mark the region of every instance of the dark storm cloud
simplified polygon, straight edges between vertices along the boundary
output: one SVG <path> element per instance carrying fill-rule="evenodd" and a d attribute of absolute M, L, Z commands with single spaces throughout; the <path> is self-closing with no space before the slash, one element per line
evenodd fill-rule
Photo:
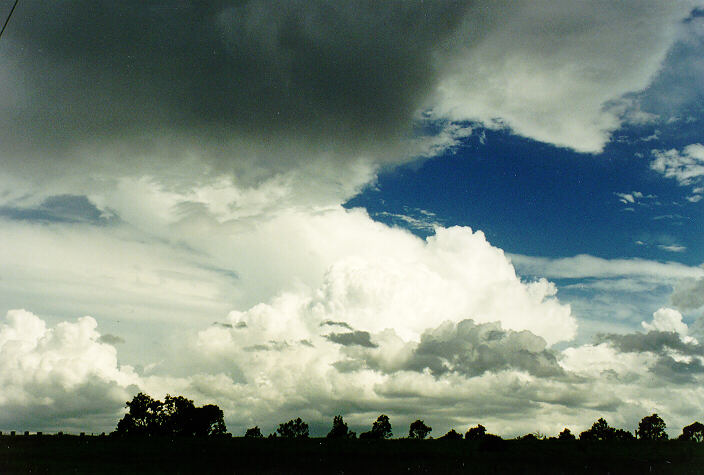
<path fill-rule="evenodd" d="M 38 207 L 22 207 L 4 206 L 0 207 L 0 216 L 14 220 L 50 223 L 84 223 L 96 225 L 104 225 L 116 222 L 118 219 L 114 216 L 107 216 L 101 211 L 85 196 L 69 195 L 60 195 L 46 198 Z"/>
<path fill-rule="evenodd" d="M 369 348 L 376 348 L 379 346 L 372 342 L 370 333 L 365 331 L 353 331 L 355 332 L 341 333 L 332 333 L 324 336 L 330 341 L 345 346 L 359 346 Z"/>
<path fill-rule="evenodd" d="M 0 50 L 11 79 L 0 91 L 0 104 L 11 102 L 14 107 L 4 114 L 1 135 L 5 155 L 40 155 L 50 147 L 52 156 L 67 155 L 74 145 L 86 142 L 124 147 L 147 148 L 155 136 L 196 138 L 199 149 L 209 145 L 211 154 L 232 158 L 226 144 L 233 136 L 257 142 L 262 151 L 272 152 L 279 141 L 292 141 L 309 150 L 357 153 L 406 131 L 413 115 L 434 84 L 432 49 L 450 35 L 467 7 L 458 3 L 444 2 L 184 1 L 180 2 L 81 0 L 73 1 L 25 2 L 18 8 Z"/>
<path fill-rule="evenodd" d="M 704 346 L 697 344 L 684 342 L 676 332 L 651 331 L 647 333 L 617 334 L 603 334 L 597 335 L 596 339 L 597 343 L 608 343 L 617 349 L 622 352 L 649 352 L 661 354 L 669 350 L 674 350 L 684 355 L 697 356 L 704 356 Z"/>
<path fill-rule="evenodd" d="M 404 369 L 423 371 L 426 367 L 434 374 L 439 375 L 450 372 L 455 372 L 468 376 L 477 376 L 489 371 L 493 372 L 510 369 L 526 371 L 535 376 L 542 377 L 551 377 L 564 375 L 564 370 L 560 367 L 554 354 L 546 348 L 546 343 L 544 339 L 528 331 L 503 330 L 498 322 L 477 324 L 470 320 L 464 320 L 455 325 L 449 323 L 442 325 L 436 329 L 427 331 L 421 336 L 421 340 Z"/>

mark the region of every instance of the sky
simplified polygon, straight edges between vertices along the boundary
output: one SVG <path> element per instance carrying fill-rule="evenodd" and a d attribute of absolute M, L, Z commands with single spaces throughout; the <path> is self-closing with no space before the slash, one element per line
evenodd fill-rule
<path fill-rule="evenodd" d="M 699 1 L 330 2 L 21 0 L 0 40 L 0 430 L 107 432 L 113 430 L 134 394 L 179 395 L 223 408 L 228 430 L 237 436 L 256 424 L 269 434 L 282 422 L 301 416 L 315 435 L 325 435 L 337 413 L 357 432 L 367 430 L 380 413 L 389 414 L 395 436 L 404 436 L 411 421 L 423 419 L 437 438 L 452 428 L 462 432 L 479 423 L 501 436 L 586 430 L 599 417 L 630 431 L 652 412 L 664 417 L 671 437 L 704 414 L 704 4 Z M 14 2 L 2 1 L 0 15 L 5 18 Z"/>

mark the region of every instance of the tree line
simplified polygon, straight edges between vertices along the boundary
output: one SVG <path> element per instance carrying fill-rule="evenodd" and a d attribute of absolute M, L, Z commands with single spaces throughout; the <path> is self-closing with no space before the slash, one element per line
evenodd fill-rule
<path fill-rule="evenodd" d="M 120 436 L 184 436 L 199 437 L 227 435 L 223 412 L 217 405 L 195 406 L 194 402 L 182 396 L 166 396 L 164 401 L 157 400 L 142 392 L 126 403 L 128 411 L 118 423 L 113 435 Z M 610 426 L 605 419 L 600 418 L 588 429 L 579 434 L 579 440 L 590 441 L 642 440 L 655 441 L 667 440 L 666 423 L 656 414 L 643 417 L 634 433 Z M 326 437 L 332 439 L 384 440 L 393 437 L 391 422 L 387 415 L 382 414 L 372 423 L 371 430 L 357 434 L 349 428 L 341 415 L 336 415 L 333 419 L 331 428 Z M 280 424 L 267 438 L 309 439 L 309 425 L 299 417 Z M 488 433 L 485 427 L 480 424 L 470 429 L 463 435 L 453 429 L 437 439 L 444 440 L 470 440 L 488 442 L 503 440 L 500 436 Z M 704 442 L 704 424 L 695 422 L 683 428 L 678 440 Z M 424 440 L 428 437 L 432 429 L 420 419 L 409 424 L 408 439 Z M 539 440 L 543 439 L 574 440 L 578 438 L 566 428 L 555 437 L 547 437 L 539 433 L 523 435 L 520 440 Z M 244 438 L 261 439 L 265 437 L 259 427 L 255 426 L 246 430 Z"/>

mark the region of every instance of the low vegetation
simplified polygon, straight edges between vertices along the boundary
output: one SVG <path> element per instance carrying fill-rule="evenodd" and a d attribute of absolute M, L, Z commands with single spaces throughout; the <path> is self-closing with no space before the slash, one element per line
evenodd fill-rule
<path fill-rule="evenodd" d="M 612 427 L 602 417 L 577 437 L 567 427 L 554 437 L 534 432 L 508 441 L 490 432 L 481 424 L 468 428 L 464 435 L 454 429 L 435 439 L 429 436 L 432 428 L 419 419 L 410 424 L 407 435 L 394 440 L 390 418 L 382 413 L 372 424 L 370 429 L 357 437 L 340 415 L 334 416 L 330 430 L 324 438 L 310 438 L 308 424 L 299 417 L 280 424 L 274 433 L 265 436 L 257 425 L 247 429 L 242 437 L 234 437 L 226 431 L 222 410 L 213 404 L 197 408 L 192 401 L 181 396 L 168 396 L 161 402 L 141 393 L 126 404 L 128 411 L 109 436 L 31 435 L 0 434 L 0 473 L 50 472 L 55 473 L 122 473 L 145 472 L 214 473 L 221 472 L 268 473 L 396 473 L 515 473 L 700 473 L 704 462 L 704 425 L 698 422 L 685 426 L 677 440 L 668 440 L 665 421 L 656 414 L 644 417 L 634 433 Z"/>

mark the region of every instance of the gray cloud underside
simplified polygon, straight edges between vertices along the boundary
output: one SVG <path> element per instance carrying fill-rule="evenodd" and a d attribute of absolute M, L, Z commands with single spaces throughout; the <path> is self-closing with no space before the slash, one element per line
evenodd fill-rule
<path fill-rule="evenodd" d="M 351 331 L 355 330 L 348 323 L 340 321 L 339 321 L 328 320 L 321 322 L 320 327 L 326 326 L 337 326 Z"/>
<path fill-rule="evenodd" d="M 683 341 L 677 332 L 653 331 L 647 333 L 617 334 L 602 334 L 597 336 L 597 341 L 608 343 L 620 351 L 626 353 L 634 353 L 649 352 L 658 355 L 654 363 L 649 366 L 649 371 L 656 376 L 675 384 L 684 384 L 697 382 L 696 376 L 704 373 L 704 365 L 701 359 L 704 354 L 704 345 Z M 669 354 L 673 352 L 686 358 L 675 359 Z"/>
<path fill-rule="evenodd" d="M 682 282 L 676 287 L 671 297 L 672 303 L 677 307 L 683 310 L 693 310 L 704 306 L 704 278 L 698 279 L 689 279 Z"/>
<path fill-rule="evenodd" d="M 122 344 L 120 343 L 125 343 L 125 339 L 119 336 L 111 334 L 106 333 L 101 335 L 98 341 L 111 345 Z"/>
<path fill-rule="evenodd" d="M 408 143 L 419 112 L 435 108 L 441 120 L 493 120 L 498 117 L 524 135 L 585 151 L 599 150 L 620 120 L 615 113 L 601 114 L 603 104 L 647 85 L 674 40 L 673 25 L 687 17 L 692 7 L 688 2 L 645 2 L 602 4 L 597 8 L 536 2 L 397 2 L 239 1 L 181 2 L 165 7 L 162 1 L 25 2 L 17 9 L 0 51 L 4 66 L 0 96 L 0 141 L 4 167 L 33 181 L 87 168 L 126 175 L 140 171 L 163 174 L 163 165 L 196 161 L 199 174 L 228 172 L 243 180 L 264 178 L 316 157 L 335 162 L 361 157 L 383 163 L 410 159 Z M 575 108 L 586 114 L 573 124 L 561 119 L 575 117 Z M 574 107 L 567 112 L 554 104 L 574 100 Z M 558 88 L 550 84 L 565 73 Z"/>
<path fill-rule="evenodd" d="M 172 8 L 163 8 L 163 1 L 83 1 L 26 3 L 16 12 L 6 44 L 8 61 L 23 77 L 23 84 L 3 93 L 18 96 L 12 113 L 3 114 L 2 143 L 44 154 L 60 155 L 80 143 L 119 144 L 134 151 L 147 149 L 159 135 L 187 140 L 209 150 L 217 166 L 227 169 L 232 150 L 226 146 L 235 135 L 245 142 L 266 139 L 267 143 L 257 144 L 263 161 L 283 143 L 319 152 L 362 153 L 408 130 L 413 117 L 433 83 L 432 52 L 435 45 L 452 32 L 469 6 L 451 2 L 433 2 L 421 6 L 418 2 L 183 2 Z"/>
<path fill-rule="evenodd" d="M 365 331 L 352 331 L 354 332 L 340 333 L 332 333 L 324 336 L 330 341 L 345 346 L 353 346 L 355 345 L 370 348 L 376 348 L 379 346 L 372 342 L 370 333 Z"/>
<path fill-rule="evenodd" d="M 468 376 L 476 376 L 488 371 L 498 371 L 506 369 L 524 370 L 538 377 L 560 376 L 564 373 L 553 353 L 546 349 L 546 341 L 528 331 L 519 331 L 503 330 L 498 322 L 480 324 L 476 324 L 471 320 L 464 320 L 455 325 L 446 324 L 424 333 L 406 368 L 418 371 L 428 368 L 434 374 L 442 374 L 452 371 Z"/>
<path fill-rule="evenodd" d="M 14 220 L 44 223 L 82 223 L 96 225 L 105 225 L 119 222 L 119 218 L 112 214 L 107 215 L 100 210 L 85 196 L 73 195 L 60 195 L 47 197 L 40 205 L 32 207 L 8 206 L 0 206 L 0 216 Z"/>
<path fill-rule="evenodd" d="M 602 334 L 597 336 L 597 342 L 601 343 L 605 342 L 609 343 L 622 352 L 650 352 L 662 354 L 668 350 L 673 350 L 685 355 L 696 356 L 704 356 L 704 346 L 697 344 L 684 342 L 676 332 L 654 331 L 650 331 L 646 333 L 618 334 Z"/>
<path fill-rule="evenodd" d="M 698 359 L 692 359 L 690 362 L 678 361 L 669 356 L 661 356 L 650 369 L 655 374 L 676 384 L 683 384 L 696 382 L 695 376 L 704 373 L 704 364 Z"/>
<path fill-rule="evenodd" d="M 468 377 L 480 376 L 485 373 L 509 370 L 525 371 L 537 377 L 556 377 L 565 376 L 565 372 L 560 366 L 554 353 L 547 349 L 545 340 L 529 331 L 504 330 L 499 322 L 477 324 L 472 320 L 467 319 L 455 324 L 447 322 L 436 328 L 426 330 L 421 336 L 420 343 L 408 345 L 407 356 L 390 363 L 385 360 L 384 344 L 380 344 L 379 349 L 367 339 L 368 332 L 358 332 L 343 334 L 336 334 L 334 339 L 327 335 L 328 339 L 350 346 L 357 345 L 371 349 L 358 349 L 348 348 L 347 355 L 351 358 L 336 362 L 335 367 L 342 372 L 350 372 L 366 368 L 374 369 L 390 374 L 399 371 L 409 371 L 422 372 L 427 369 L 437 377 L 450 373 L 454 373 Z"/>

